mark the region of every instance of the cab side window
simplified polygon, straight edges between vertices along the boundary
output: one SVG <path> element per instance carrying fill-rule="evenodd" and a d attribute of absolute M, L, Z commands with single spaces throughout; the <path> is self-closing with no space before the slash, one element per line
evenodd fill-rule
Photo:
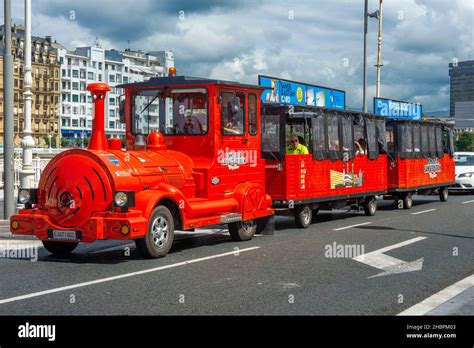
<path fill-rule="evenodd" d="M 249 127 L 248 125 L 250 135 L 256 135 L 257 133 L 257 99 L 256 95 L 252 94 L 251 93 L 248 97 L 249 104 L 248 107 L 248 111 Z"/>
<path fill-rule="evenodd" d="M 223 135 L 244 135 L 245 131 L 245 95 L 242 93 L 223 92 L 221 95 L 221 126 Z"/>

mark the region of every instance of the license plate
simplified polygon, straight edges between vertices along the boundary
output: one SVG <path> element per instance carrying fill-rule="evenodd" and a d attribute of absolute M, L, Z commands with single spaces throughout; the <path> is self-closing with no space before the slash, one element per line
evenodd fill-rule
<path fill-rule="evenodd" d="M 74 241 L 78 240 L 77 233 L 77 231 L 57 230 L 52 230 L 52 234 L 51 239 L 60 240 L 74 240 Z"/>

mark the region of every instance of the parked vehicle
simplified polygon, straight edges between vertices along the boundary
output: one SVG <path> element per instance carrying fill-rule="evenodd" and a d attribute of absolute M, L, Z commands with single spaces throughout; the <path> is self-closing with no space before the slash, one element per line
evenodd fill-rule
<path fill-rule="evenodd" d="M 455 163 L 455 171 L 456 175 L 455 184 L 449 188 L 451 189 L 449 190 L 465 192 L 470 192 L 474 195 L 474 152 L 456 152 L 454 157 Z"/>

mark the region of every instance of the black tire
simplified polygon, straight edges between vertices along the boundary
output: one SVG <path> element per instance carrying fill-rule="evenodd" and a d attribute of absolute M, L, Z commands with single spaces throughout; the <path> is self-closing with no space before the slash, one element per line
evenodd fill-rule
<path fill-rule="evenodd" d="M 406 192 L 402 197 L 403 209 L 411 209 L 413 205 L 413 201 L 412 194 L 411 192 Z"/>
<path fill-rule="evenodd" d="M 258 224 L 256 220 L 249 220 L 247 221 L 241 221 L 230 223 L 228 225 L 229 231 L 231 238 L 235 241 L 244 241 L 251 240 L 257 231 L 257 226 Z"/>
<path fill-rule="evenodd" d="M 146 237 L 135 240 L 137 250 L 142 257 L 150 259 L 153 258 L 160 258 L 166 256 L 172 246 L 174 237 L 174 229 L 175 223 L 172 215 L 168 208 L 164 206 L 158 206 L 153 210 L 149 222 Z"/>
<path fill-rule="evenodd" d="M 313 208 L 312 211 L 312 222 L 314 221 L 316 217 L 319 212 L 320 208 L 319 207 L 317 208 Z"/>
<path fill-rule="evenodd" d="M 377 201 L 375 196 L 370 196 L 365 199 L 364 206 L 364 212 L 366 216 L 374 216 L 377 210 Z"/>
<path fill-rule="evenodd" d="M 448 200 L 449 192 L 447 187 L 442 187 L 440 188 L 439 189 L 439 193 L 440 201 L 442 202 L 446 202 Z"/>
<path fill-rule="evenodd" d="M 294 213 L 295 221 L 296 225 L 300 228 L 308 228 L 310 225 L 312 221 L 312 216 L 313 212 L 310 206 L 308 205 L 301 205 L 296 207 L 295 206 Z"/>
<path fill-rule="evenodd" d="M 78 243 L 76 242 L 66 242 L 46 241 L 42 241 L 43 245 L 47 251 L 48 251 L 53 254 L 58 255 L 67 255 L 74 251 L 78 245 Z"/>

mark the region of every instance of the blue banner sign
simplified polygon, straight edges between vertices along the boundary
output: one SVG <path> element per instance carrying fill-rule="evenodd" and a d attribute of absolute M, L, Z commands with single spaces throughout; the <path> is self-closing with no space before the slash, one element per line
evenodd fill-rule
<path fill-rule="evenodd" d="M 296 105 L 307 105 L 345 110 L 345 93 L 344 91 L 292 81 L 267 76 L 259 75 L 259 85 L 265 87 L 270 87 L 262 93 L 262 101 L 266 102 Z"/>
<path fill-rule="evenodd" d="M 382 98 L 374 97 L 374 114 L 385 116 L 391 118 L 422 120 L 422 105 L 418 103 L 413 103 Z"/>

